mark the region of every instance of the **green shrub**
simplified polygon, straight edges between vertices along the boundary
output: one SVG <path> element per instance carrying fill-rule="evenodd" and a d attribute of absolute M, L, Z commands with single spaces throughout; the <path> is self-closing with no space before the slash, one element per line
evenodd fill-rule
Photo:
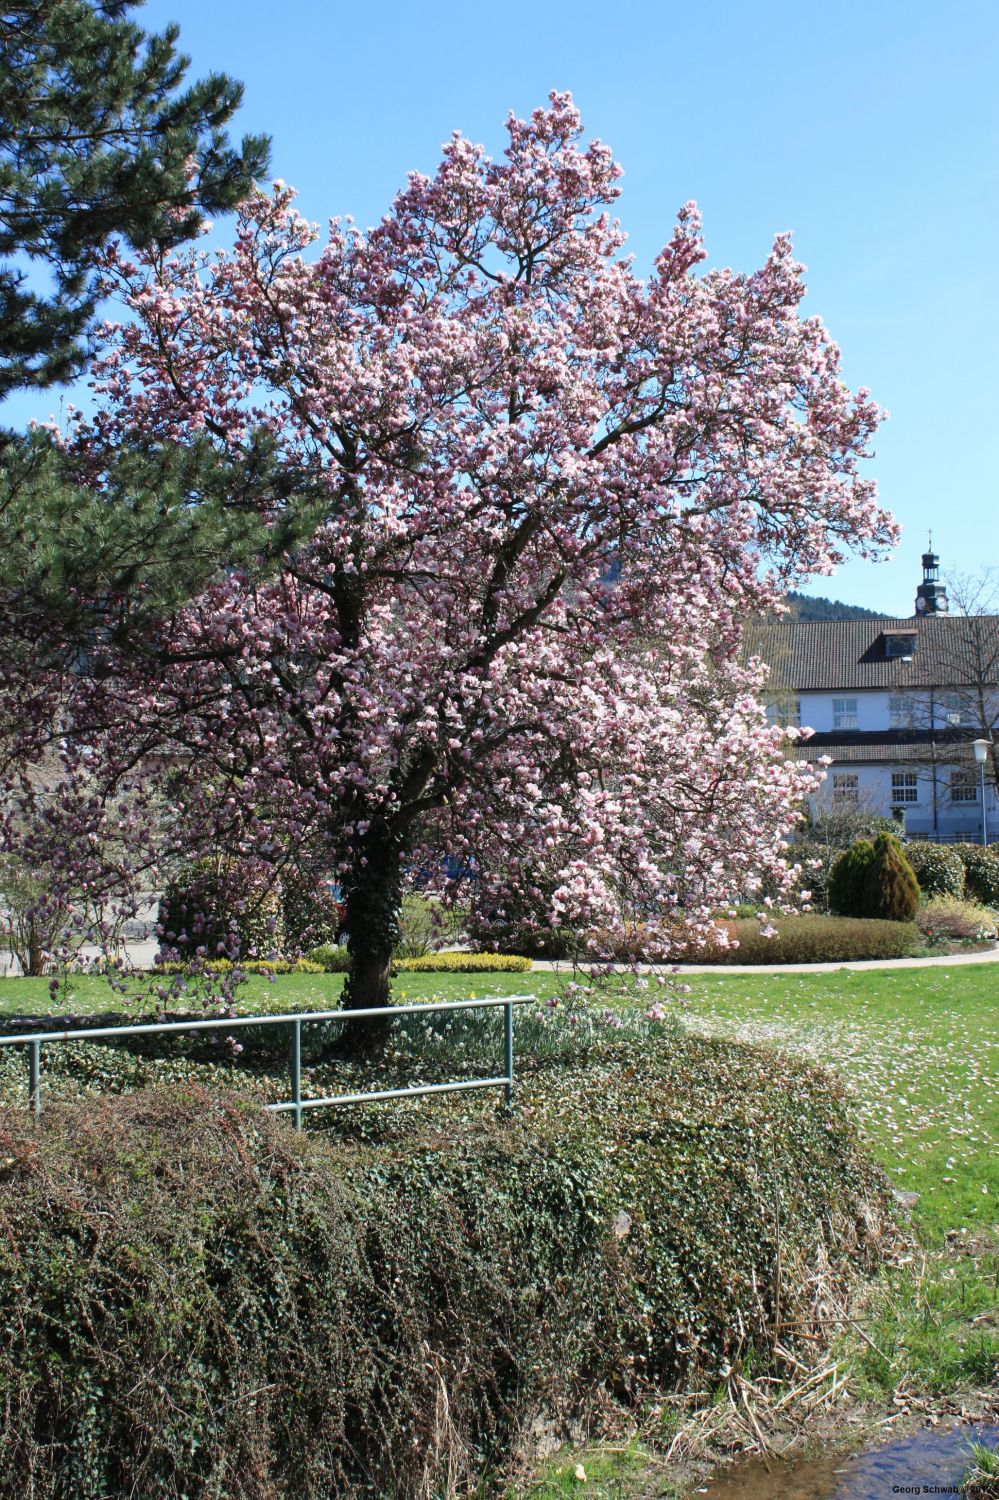
<path fill-rule="evenodd" d="M 922 904 L 916 918 L 919 929 L 929 941 L 985 941 L 995 938 L 997 933 L 997 915 L 988 907 L 949 895 L 932 897 Z"/>
<path fill-rule="evenodd" d="M 856 1274 L 875 1270 L 888 1220 L 887 1186 L 859 1145 L 838 1088 L 816 1070 L 776 1054 L 672 1035 L 665 1042 L 618 1048 L 523 1079 L 521 1114 L 506 1122 L 469 1095 L 330 1116 L 324 1132 L 296 1134 L 281 1120 L 199 1086 L 150 1092 L 88 1108 L 54 1107 L 36 1130 L 23 1109 L 0 1119 L 0 1489 L 3 1500 L 99 1500 L 113 1496 L 318 1500 L 445 1493 L 508 1461 L 528 1419 L 542 1406 L 561 1426 L 599 1392 L 632 1405 L 654 1381 L 671 1389 L 715 1379 L 751 1347 L 757 1368 L 775 1367 L 774 1342 L 820 1332 L 811 1290 L 815 1274 L 841 1299 Z"/>
<path fill-rule="evenodd" d="M 877 919 L 900 922 L 911 922 L 919 906 L 920 892 L 915 873 L 906 858 L 899 840 L 892 834 L 880 833 L 874 842 L 874 859 L 867 868 L 863 915 Z"/>
<path fill-rule="evenodd" d="M 488 943 L 491 949 L 500 953 L 517 955 L 550 961 L 568 960 L 580 955 L 586 940 L 572 928 L 552 927 L 529 923 L 516 923 L 486 927 L 482 924 L 473 922 L 469 928 L 473 940 Z"/>
<path fill-rule="evenodd" d="M 837 858 L 831 870 L 829 881 L 829 903 L 834 912 L 843 916 L 861 918 L 865 916 L 868 896 L 868 876 L 875 859 L 874 845 L 868 841 L 861 838 Z"/>
<path fill-rule="evenodd" d="M 191 863 L 171 879 L 160 901 L 157 926 L 163 943 L 184 958 L 190 958 L 201 948 L 209 958 L 223 953 L 257 959 L 282 952 L 285 945 L 280 893 L 266 872 L 236 861 L 201 861 Z"/>
<path fill-rule="evenodd" d="M 319 946 L 309 950 L 307 958 L 325 972 L 330 973 L 345 973 L 349 971 L 350 963 L 350 958 L 348 950 L 345 946 Z"/>
<path fill-rule="evenodd" d="M 776 936 L 763 937 L 759 920 L 734 921 L 721 923 L 739 944 L 737 948 L 710 947 L 704 950 L 690 951 L 690 961 L 703 963 L 764 964 L 842 962 L 908 957 L 921 947 L 920 932 L 915 923 L 839 917 L 815 914 L 775 918 Z"/>
<path fill-rule="evenodd" d="M 984 904 L 999 907 L 999 850 L 994 846 L 985 847 L 974 844 L 961 844 L 952 846 L 964 866 L 967 893 Z"/>
<path fill-rule="evenodd" d="M 959 898 L 963 895 L 965 886 L 965 868 L 960 854 L 955 847 L 920 841 L 911 841 L 905 845 L 905 854 L 916 876 L 921 892 L 925 897 L 948 896 Z"/>
<path fill-rule="evenodd" d="M 470 973 L 485 972 L 528 972 L 532 966 L 532 960 L 524 956 L 495 953 L 446 951 L 413 958 L 398 959 L 393 966 L 400 972 L 432 973 L 437 972 Z"/>

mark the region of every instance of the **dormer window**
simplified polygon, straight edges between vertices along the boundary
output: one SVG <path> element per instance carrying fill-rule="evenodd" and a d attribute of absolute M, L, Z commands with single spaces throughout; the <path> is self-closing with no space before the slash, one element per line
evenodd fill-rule
<path fill-rule="evenodd" d="M 882 638 L 885 658 L 911 660 L 915 652 L 917 636 L 915 631 L 885 633 Z"/>

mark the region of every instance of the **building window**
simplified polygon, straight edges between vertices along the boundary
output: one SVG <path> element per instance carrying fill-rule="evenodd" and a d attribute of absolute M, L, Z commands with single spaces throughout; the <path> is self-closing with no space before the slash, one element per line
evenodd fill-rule
<path fill-rule="evenodd" d="M 856 697 L 850 698 L 833 698 L 833 729 L 838 730 L 849 730 L 858 728 L 858 701 Z"/>
<path fill-rule="evenodd" d="M 915 772 L 893 772 L 891 777 L 892 797 L 892 805 L 918 802 L 918 780 Z"/>
<path fill-rule="evenodd" d="M 832 799 L 834 803 L 859 803 L 859 775 L 855 773 L 835 772 L 832 777 Z"/>
<path fill-rule="evenodd" d="M 769 699 L 765 704 L 767 721 L 771 726 L 790 727 L 801 727 L 801 704 L 800 699 L 794 698 Z"/>
<path fill-rule="evenodd" d="M 916 633 L 912 632 L 893 634 L 885 634 L 884 639 L 884 653 L 887 658 L 898 658 L 911 660 L 915 652 L 916 640 Z"/>
<path fill-rule="evenodd" d="M 941 693 L 939 699 L 939 706 L 940 716 L 944 725 L 954 727 L 972 727 L 978 722 L 973 706 L 958 693 Z"/>
<path fill-rule="evenodd" d="M 978 781 L 974 772 L 968 769 L 955 769 L 950 772 L 949 783 L 950 802 L 962 804 L 976 803 L 978 799 Z"/>
<path fill-rule="evenodd" d="M 890 727 L 895 728 L 905 728 L 913 726 L 915 717 L 915 704 L 911 695 L 905 694 L 889 696 L 889 711 Z"/>

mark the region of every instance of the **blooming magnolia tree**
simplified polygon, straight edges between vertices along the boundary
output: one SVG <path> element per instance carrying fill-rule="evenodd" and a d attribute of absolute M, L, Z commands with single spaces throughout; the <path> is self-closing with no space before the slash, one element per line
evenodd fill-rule
<path fill-rule="evenodd" d="M 103 456 L 133 442 L 209 440 L 230 460 L 268 440 L 281 463 L 284 496 L 323 496 L 313 537 L 264 577 L 235 571 L 156 626 L 107 630 L 84 671 L 34 688 L 33 726 L 57 703 L 65 775 L 49 825 L 67 863 L 90 858 L 64 836 L 99 821 L 107 797 L 134 843 L 122 880 L 159 855 L 145 800 L 153 783 L 171 778 L 169 840 L 199 855 L 221 847 L 279 867 L 302 857 L 337 874 L 345 891 L 352 965 L 347 994 L 354 1006 L 385 1002 L 401 887 L 409 871 L 474 873 L 477 905 L 499 916 L 511 893 L 545 892 L 550 920 L 610 927 L 636 915 L 661 922 L 676 907 L 691 927 L 763 875 L 787 881 L 783 835 L 809 782 L 756 702 L 761 672 L 739 665 L 740 622 L 810 573 L 829 571 L 848 545 L 873 554 L 892 542 L 895 528 L 858 469 L 879 416 L 864 390 L 852 395 L 840 378 L 838 353 L 817 319 L 801 319 L 802 274 L 783 235 L 756 272 L 705 271 L 697 210 L 688 203 L 647 281 L 636 277 L 610 209 L 621 172 L 603 143 L 584 144 L 572 99 L 557 93 L 527 121 L 511 118 L 501 161 L 455 134 L 433 179 L 414 174 L 381 223 L 367 234 L 334 219 L 322 249 L 282 183 L 244 205 L 231 252 L 108 257 L 106 271 L 130 309 L 95 368 L 101 409 L 72 436 L 99 481 Z"/>

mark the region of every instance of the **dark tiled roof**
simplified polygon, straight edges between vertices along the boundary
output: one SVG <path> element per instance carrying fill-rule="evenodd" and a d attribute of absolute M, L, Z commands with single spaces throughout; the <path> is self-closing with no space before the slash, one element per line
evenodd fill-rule
<path fill-rule="evenodd" d="M 953 765 L 962 761 L 974 762 L 970 744 L 974 731 L 948 731 L 940 729 L 935 732 L 915 730 L 816 733 L 808 739 L 796 743 L 794 752 L 797 759 L 815 762 L 822 756 L 829 756 L 835 762 L 870 762 L 888 764 L 909 763 Z"/>
<path fill-rule="evenodd" d="M 999 684 L 999 614 L 980 617 L 944 617 L 843 621 L 806 621 L 802 620 L 752 621 L 745 630 L 745 654 L 760 656 L 771 666 L 770 689 L 801 691 L 877 688 L 901 689 L 972 685 L 982 675 L 972 663 L 977 656 L 989 663 L 987 676 Z M 885 656 L 882 636 L 915 632 L 915 647 L 911 661 Z M 976 633 L 981 644 L 973 648 L 971 643 Z"/>

